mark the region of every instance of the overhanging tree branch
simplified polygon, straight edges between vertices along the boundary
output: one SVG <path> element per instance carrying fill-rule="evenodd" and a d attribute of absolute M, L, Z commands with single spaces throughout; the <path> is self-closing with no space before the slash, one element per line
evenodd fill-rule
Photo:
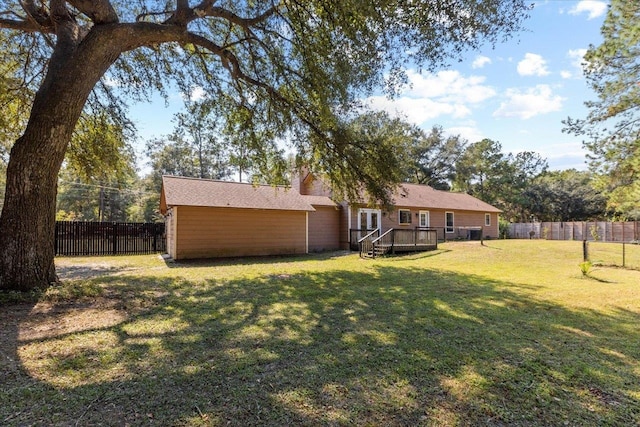
<path fill-rule="evenodd" d="M 119 18 L 117 13 L 110 1 L 106 0 L 68 0 L 69 5 L 70 4 L 96 24 L 107 24 L 119 22 Z"/>

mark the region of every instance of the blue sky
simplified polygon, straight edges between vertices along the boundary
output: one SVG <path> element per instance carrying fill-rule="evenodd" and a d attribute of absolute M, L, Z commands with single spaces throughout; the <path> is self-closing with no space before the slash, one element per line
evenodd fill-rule
<path fill-rule="evenodd" d="M 408 70 L 411 85 L 398 98 L 391 101 L 383 96 L 371 97 L 368 101 L 372 107 L 404 116 L 407 120 L 428 130 L 434 125 L 441 125 L 449 134 L 460 134 L 471 143 L 487 138 L 501 142 L 504 152 L 535 151 L 548 160 L 551 169 L 586 168 L 585 155 L 580 137 L 562 133 L 562 120 L 568 117 L 581 118 L 586 116 L 585 101 L 595 98 L 595 94 L 587 87 L 580 65 L 584 53 L 590 44 L 597 45 L 601 43 L 600 28 L 606 14 L 608 1 L 596 0 L 548 0 L 536 2 L 530 18 L 524 23 L 528 31 L 520 32 L 509 42 L 467 54 L 465 60 L 446 69 L 430 74 Z M 136 123 L 142 140 L 172 132 L 172 115 L 182 107 L 182 97 L 178 94 L 170 97 L 170 106 L 165 108 L 163 100 L 131 106 L 131 117 Z"/>

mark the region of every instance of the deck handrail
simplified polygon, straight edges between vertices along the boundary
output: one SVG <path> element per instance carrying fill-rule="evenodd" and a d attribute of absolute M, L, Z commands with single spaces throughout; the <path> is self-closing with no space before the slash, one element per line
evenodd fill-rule
<path fill-rule="evenodd" d="M 388 235 L 390 233 L 394 231 L 394 229 L 390 229 L 388 230 L 377 238 L 372 241 L 372 243 L 376 243 L 384 237 Z"/>
<path fill-rule="evenodd" d="M 377 238 L 373 240 L 372 240 L 371 244 L 372 248 L 372 257 L 375 258 L 376 254 L 376 246 L 378 242 L 384 242 L 387 238 L 390 233 L 391 235 L 391 242 L 390 240 L 391 248 L 392 252 L 395 241 L 395 229 L 393 229 L 393 228 L 388 230 Z"/>
<path fill-rule="evenodd" d="M 375 228 L 376 229 L 368 228 L 360 228 L 356 229 L 350 228 L 349 231 L 348 241 L 351 249 L 355 251 L 359 250 L 359 244 L 358 240 L 363 236 L 379 229 Z"/>
<path fill-rule="evenodd" d="M 359 238 L 358 243 L 360 243 L 364 241 L 366 239 L 370 238 L 370 236 L 376 233 L 379 233 L 379 229 L 376 229 L 366 235 L 360 239 Z"/>
<path fill-rule="evenodd" d="M 426 228 L 404 229 L 397 229 L 393 228 L 388 230 L 376 239 L 372 240 L 371 245 L 372 257 L 382 253 L 390 252 L 394 254 L 398 248 L 405 251 L 407 247 L 415 247 L 427 245 L 437 247 L 437 231 L 434 229 Z M 384 249 L 378 251 L 379 246 Z"/>
<path fill-rule="evenodd" d="M 380 231 L 379 229 L 375 229 L 360 239 L 358 240 L 358 244 L 360 252 L 360 257 L 362 257 L 363 253 L 367 253 L 372 247 L 371 243 L 372 239 L 371 238 L 374 234 L 378 234 L 378 236 Z"/>

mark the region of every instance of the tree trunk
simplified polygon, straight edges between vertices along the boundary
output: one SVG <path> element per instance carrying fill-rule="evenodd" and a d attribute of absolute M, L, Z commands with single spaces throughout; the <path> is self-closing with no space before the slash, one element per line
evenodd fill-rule
<path fill-rule="evenodd" d="M 45 288 L 57 280 L 54 263 L 54 241 L 57 186 L 58 174 L 74 129 L 87 99 L 92 89 L 111 64 L 117 59 L 119 52 L 103 47 L 109 43 L 100 43 L 95 37 L 87 36 L 83 43 L 71 50 L 67 44 L 54 50 L 46 77 L 40 89 L 36 94 L 28 123 L 24 134 L 16 142 L 11 150 L 7 173 L 5 201 L 0 220 L 0 290 L 26 291 Z"/>
<path fill-rule="evenodd" d="M 54 263 L 54 246 L 55 216 L 58 174 L 74 129 L 90 93 L 100 79 L 121 53 L 143 46 L 175 41 L 188 41 L 183 27 L 148 23 L 120 24 L 116 23 L 96 25 L 80 40 L 82 31 L 75 26 L 73 19 L 69 19 L 58 26 L 57 42 L 50 60 L 46 76 L 35 97 L 29 120 L 23 136 L 17 140 L 11 151 L 7 174 L 5 201 L 0 220 L 0 290 L 26 291 L 38 288 L 45 288 L 57 280 Z"/>
<path fill-rule="evenodd" d="M 11 151 L 8 166 L 4 208 L 0 217 L 0 289 L 26 291 L 36 288 L 44 288 L 57 280 L 54 265 L 54 239 L 57 184 L 58 174 L 79 113 L 65 101 L 67 97 L 51 96 L 46 104 L 34 105 L 29 123 L 24 135 L 16 141 Z M 50 91 L 46 91 L 37 96 L 45 96 Z"/>

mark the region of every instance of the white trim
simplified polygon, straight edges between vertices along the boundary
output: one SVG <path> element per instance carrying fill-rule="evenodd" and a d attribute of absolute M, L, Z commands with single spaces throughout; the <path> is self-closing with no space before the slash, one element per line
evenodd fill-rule
<path fill-rule="evenodd" d="M 446 211 L 445 214 L 445 233 L 451 234 L 455 232 L 455 215 L 453 211 Z M 452 223 L 451 227 L 448 226 L 447 221 L 447 215 L 450 214 L 451 214 L 452 218 Z M 450 232 L 449 230 L 450 227 Z"/>
<path fill-rule="evenodd" d="M 380 209 L 360 208 L 357 215 L 357 223 L 358 229 L 369 228 L 368 226 L 371 219 L 371 214 L 375 213 L 377 216 L 377 229 L 382 230 L 381 226 L 381 222 L 382 218 L 381 211 Z M 367 223 L 364 227 L 361 223 L 361 214 L 366 212 L 367 216 Z"/>
<path fill-rule="evenodd" d="M 305 212 L 306 226 L 306 234 L 305 249 L 305 253 L 309 254 L 309 211 Z"/>
<path fill-rule="evenodd" d="M 178 219 L 179 211 L 178 206 L 172 207 L 173 239 L 171 246 L 171 251 L 170 255 L 174 260 L 178 260 L 178 236 L 179 238 L 178 229 Z"/>
<path fill-rule="evenodd" d="M 418 226 L 422 228 L 426 228 L 430 227 L 430 212 L 427 210 L 421 210 L 420 209 L 418 218 L 419 218 L 418 222 Z M 426 223 L 424 226 L 422 223 L 422 215 L 425 214 L 426 218 Z"/>
<path fill-rule="evenodd" d="M 489 213 L 485 213 L 485 217 L 484 226 L 491 226 L 491 214 Z M 487 220 L 488 218 L 488 222 Z"/>
<path fill-rule="evenodd" d="M 352 211 L 351 213 L 352 208 L 351 205 L 347 204 L 347 214 L 348 218 L 347 219 L 348 223 L 347 226 L 347 230 L 346 230 L 348 235 L 347 238 L 348 243 L 351 244 L 351 230 L 350 232 L 352 225 Z"/>
<path fill-rule="evenodd" d="M 398 224 L 401 225 L 411 225 L 412 223 L 412 213 L 411 209 L 401 208 L 402 209 L 398 209 Z M 401 222 L 401 212 L 409 212 L 409 222 Z"/>

